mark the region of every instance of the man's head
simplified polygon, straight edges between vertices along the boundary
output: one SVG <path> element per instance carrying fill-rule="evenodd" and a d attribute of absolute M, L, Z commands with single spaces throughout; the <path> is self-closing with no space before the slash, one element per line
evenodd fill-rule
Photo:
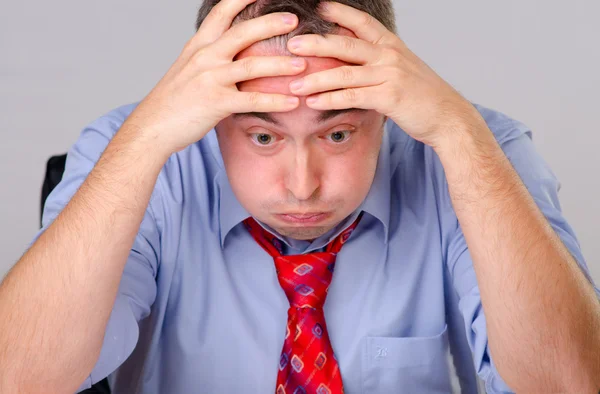
<path fill-rule="evenodd" d="M 297 239 L 308 240 L 316 238 L 333 228 L 359 207 L 366 197 L 373 181 L 381 142 L 384 119 L 378 112 L 354 109 L 346 111 L 318 111 L 308 107 L 304 97 L 300 97 L 300 106 L 292 111 L 283 113 L 235 114 L 221 121 L 216 128 L 226 169 L 233 190 L 243 207 L 256 218 L 278 231 L 282 235 Z M 299 34 L 337 34 L 354 36 L 352 32 L 322 20 L 318 10 L 319 0 L 259 0 L 246 8 L 235 20 L 234 24 L 274 12 L 290 12 L 298 15 L 299 25 L 292 33 L 254 44 L 240 53 L 237 57 L 287 55 L 287 40 Z M 289 87 L 290 82 L 308 74 L 346 65 L 339 59 L 308 57 L 306 70 L 298 75 L 255 79 L 238 84 L 239 90 L 292 95 Z M 366 1 L 344 0 L 340 2 L 367 12 L 383 23 L 388 29 L 395 31 L 393 7 L 390 0 L 376 0 Z M 199 26 L 218 0 L 207 0 L 200 9 L 198 21 Z"/>
<path fill-rule="evenodd" d="M 272 40 L 283 44 L 284 48 L 287 40 L 297 35 L 306 34 L 327 34 L 335 32 L 336 26 L 322 19 L 317 10 L 321 0 L 257 0 L 240 13 L 234 21 L 235 24 L 245 20 L 249 20 L 264 15 L 277 12 L 289 12 L 298 16 L 299 20 L 298 27 L 290 34 L 283 37 L 278 37 Z M 379 21 L 390 31 L 396 32 L 395 16 L 391 0 L 332 0 L 339 3 L 344 4 L 365 12 L 369 14 Z M 199 28 L 214 6 L 220 2 L 220 0 L 204 0 L 199 10 L 195 29 Z"/>

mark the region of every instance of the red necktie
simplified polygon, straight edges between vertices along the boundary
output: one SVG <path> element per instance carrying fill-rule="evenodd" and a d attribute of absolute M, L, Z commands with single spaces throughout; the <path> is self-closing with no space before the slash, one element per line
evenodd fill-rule
<path fill-rule="evenodd" d="M 337 254 L 350 236 L 360 219 L 361 215 L 355 222 L 338 236 L 326 247 L 326 251 L 302 255 L 282 256 L 282 243 L 274 236 L 265 230 L 252 217 L 243 222 L 252 236 L 274 259 L 279 282 L 290 303 L 285 341 L 280 359 L 276 390 L 276 394 L 302 394 L 306 393 L 329 394 L 343 393 L 343 386 L 340 371 L 328 336 L 323 309 L 328 288 L 332 278 Z"/>

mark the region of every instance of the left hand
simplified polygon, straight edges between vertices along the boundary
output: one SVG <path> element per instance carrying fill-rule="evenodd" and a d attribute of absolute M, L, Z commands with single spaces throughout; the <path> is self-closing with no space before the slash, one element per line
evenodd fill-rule
<path fill-rule="evenodd" d="M 303 56 L 330 57 L 353 64 L 311 74 L 302 78 L 303 84 L 301 88 L 291 90 L 293 94 L 300 96 L 312 96 L 307 99 L 307 106 L 319 110 L 354 108 L 372 109 L 389 117 L 406 132 L 414 138 L 434 148 L 452 137 L 453 132 L 467 124 L 479 124 L 482 120 L 478 112 L 471 104 L 412 52 L 398 36 L 384 27 L 380 22 L 366 13 L 339 3 L 325 2 L 321 11 L 323 18 L 352 31 L 357 38 L 333 34 L 324 37 L 319 35 L 304 35 L 295 37 L 288 42 L 288 48 L 294 55 Z"/>

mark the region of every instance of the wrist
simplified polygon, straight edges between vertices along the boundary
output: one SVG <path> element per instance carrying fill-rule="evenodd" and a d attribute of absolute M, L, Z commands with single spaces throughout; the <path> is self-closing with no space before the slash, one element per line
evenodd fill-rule
<path fill-rule="evenodd" d="M 444 167 L 477 159 L 479 157 L 484 156 L 488 157 L 497 154 L 500 148 L 493 134 L 483 119 L 475 119 L 468 121 L 460 121 L 444 133 L 443 137 L 440 137 L 432 147 L 440 159 Z"/>
<path fill-rule="evenodd" d="M 172 154 L 176 153 L 176 149 L 172 148 L 170 144 L 160 138 L 160 134 L 150 130 L 128 122 L 126 121 L 115 136 L 114 141 L 124 150 L 138 155 L 144 157 L 148 164 L 160 170 Z"/>
<path fill-rule="evenodd" d="M 500 167 L 504 168 L 506 157 L 491 131 L 483 121 L 483 125 L 472 122 L 463 124 L 455 128 L 433 148 L 439 158 L 445 173 L 448 184 L 451 191 L 460 191 L 463 187 L 472 188 L 473 184 L 478 184 L 479 186 L 497 177 Z"/>

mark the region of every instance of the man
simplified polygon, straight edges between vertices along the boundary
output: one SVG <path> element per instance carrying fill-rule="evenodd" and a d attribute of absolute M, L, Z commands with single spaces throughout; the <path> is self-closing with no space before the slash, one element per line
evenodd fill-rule
<path fill-rule="evenodd" d="M 532 146 L 529 131 L 520 123 L 467 101 L 417 58 L 394 33 L 393 11 L 389 0 L 335 2 L 276 0 L 212 0 L 201 6 L 198 30 L 164 78 L 140 104 L 119 108 L 87 127 L 70 152 L 64 179 L 50 197 L 45 210 L 45 228 L 0 287 L 0 393 L 74 392 L 110 375 L 115 393 L 330 393 L 450 392 L 446 351 L 451 344 L 458 372 L 465 380 L 472 365 L 490 392 L 591 393 L 600 389 L 600 306 L 573 231 L 562 217 L 557 198 L 558 182 Z"/>

